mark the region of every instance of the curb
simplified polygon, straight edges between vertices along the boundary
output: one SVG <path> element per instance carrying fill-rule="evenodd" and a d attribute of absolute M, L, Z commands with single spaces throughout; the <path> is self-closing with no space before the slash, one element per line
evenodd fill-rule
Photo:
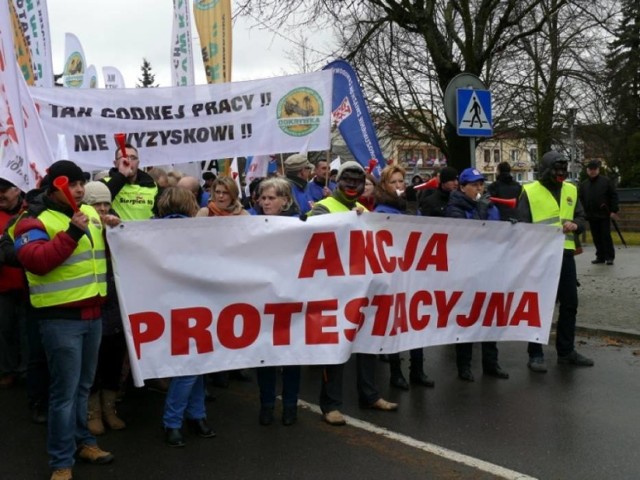
<path fill-rule="evenodd" d="M 640 341 L 640 332 L 634 330 L 622 329 L 616 329 L 593 325 L 587 324 L 580 325 L 576 325 L 576 334 L 579 334 L 591 336 L 597 336 L 602 337 L 606 336 L 629 340 Z"/>

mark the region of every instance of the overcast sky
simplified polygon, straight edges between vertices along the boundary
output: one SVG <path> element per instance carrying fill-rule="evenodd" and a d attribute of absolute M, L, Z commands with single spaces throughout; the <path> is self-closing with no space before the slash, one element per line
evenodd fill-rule
<path fill-rule="evenodd" d="M 99 86 L 104 87 L 101 70 L 104 65 L 118 68 L 123 74 L 127 88 L 133 88 L 141 74 L 140 67 L 144 56 L 150 61 L 158 83 L 163 87 L 171 84 L 170 61 L 173 4 L 172 0 L 116 0 L 102 1 L 48 0 L 48 5 L 54 73 L 62 73 L 64 61 L 64 37 L 66 32 L 73 33 L 79 38 L 83 48 L 87 65 L 95 65 L 99 76 Z M 301 72 L 286 56 L 286 51 L 295 51 L 295 44 L 281 36 L 256 27 L 250 28 L 258 23 L 253 19 L 240 18 L 235 21 L 233 31 L 233 50 L 232 81 L 240 81 Z M 192 20 L 195 75 L 196 84 L 206 84 L 195 24 Z M 326 35 L 317 34 L 310 38 L 313 47 L 326 52 L 329 48 Z"/>

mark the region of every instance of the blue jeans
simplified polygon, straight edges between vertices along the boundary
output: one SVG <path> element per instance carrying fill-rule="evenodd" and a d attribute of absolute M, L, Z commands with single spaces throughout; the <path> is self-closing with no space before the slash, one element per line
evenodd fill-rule
<path fill-rule="evenodd" d="M 163 419 L 163 423 L 166 428 L 181 428 L 184 417 L 191 419 L 206 419 L 204 375 L 198 375 L 196 376 L 185 376 L 172 378 L 166 398 Z"/>
<path fill-rule="evenodd" d="M 282 366 L 282 402 L 284 407 L 295 407 L 297 404 L 300 385 L 301 367 L 296 365 L 294 366 Z M 276 380 L 278 367 L 262 367 L 256 369 L 257 375 L 257 379 L 260 390 L 260 398 L 261 406 L 268 407 L 274 407 L 276 396 Z"/>
<path fill-rule="evenodd" d="M 93 320 L 41 320 L 40 325 L 43 346 L 47 356 L 51 380 L 49 391 L 49 411 L 47 449 L 50 456 L 50 467 L 55 468 L 71 468 L 74 463 L 74 455 L 78 446 L 85 444 L 95 445 L 96 441 L 87 428 L 87 410 L 89 393 L 95 374 L 101 337 L 102 323 L 101 319 Z"/>

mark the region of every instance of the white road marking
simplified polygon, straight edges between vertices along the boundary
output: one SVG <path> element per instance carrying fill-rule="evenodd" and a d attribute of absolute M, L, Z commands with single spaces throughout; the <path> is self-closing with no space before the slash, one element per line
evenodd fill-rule
<path fill-rule="evenodd" d="M 447 460 L 462 464 L 507 480 L 536 480 L 534 477 L 499 466 L 434 444 L 423 442 L 408 436 L 387 429 L 368 422 L 351 417 L 343 414 L 346 420 L 348 425 L 376 434 L 412 447 L 441 457 Z M 298 404 L 317 414 L 322 414 L 320 407 L 302 400 L 298 400 Z"/>

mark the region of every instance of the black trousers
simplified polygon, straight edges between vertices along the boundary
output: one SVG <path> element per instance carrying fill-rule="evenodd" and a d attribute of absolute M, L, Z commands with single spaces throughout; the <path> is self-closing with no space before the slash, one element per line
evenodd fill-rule
<path fill-rule="evenodd" d="M 615 251 L 611 234 L 611 222 L 609 217 L 605 219 L 597 219 L 589 220 L 589 224 L 596 250 L 596 258 L 600 260 L 614 260 L 615 256 Z"/>

